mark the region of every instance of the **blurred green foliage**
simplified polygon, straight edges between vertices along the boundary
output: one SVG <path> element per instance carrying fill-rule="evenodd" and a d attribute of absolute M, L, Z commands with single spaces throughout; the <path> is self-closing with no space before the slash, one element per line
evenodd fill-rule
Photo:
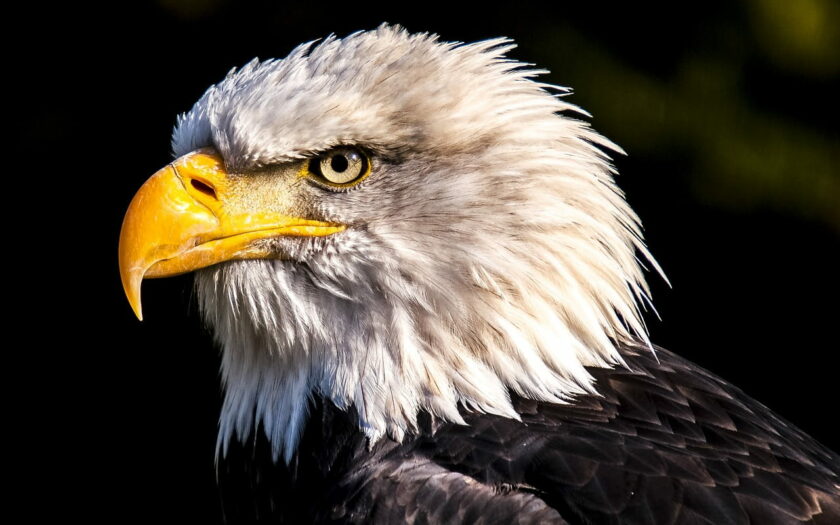
<path fill-rule="evenodd" d="M 742 0 L 739 11 L 741 19 L 720 18 L 711 22 L 703 39 L 682 50 L 673 70 L 659 75 L 634 66 L 614 53 L 614 47 L 606 46 L 569 24 L 557 29 L 544 26 L 534 37 L 545 61 L 563 65 L 563 76 L 575 80 L 575 100 L 596 116 L 595 125 L 633 154 L 657 155 L 664 151 L 676 151 L 687 158 L 689 184 L 698 201 L 748 212 L 762 208 L 820 222 L 840 230 L 840 143 L 837 125 L 837 92 L 827 98 L 831 106 L 822 108 L 825 114 L 801 117 L 778 111 L 778 105 L 800 105 L 810 86 L 825 88 L 836 83 L 840 69 L 840 3 L 833 0 L 810 0 L 787 2 L 780 0 Z M 755 91 L 767 91 L 774 88 L 777 99 L 770 104 L 757 104 L 752 97 Z M 780 81 L 776 86 L 751 87 L 757 67 L 764 77 Z"/>
<path fill-rule="evenodd" d="M 324 6 L 318 15 L 307 5 L 276 3 L 243 4 L 233 0 L 158 0 L 158 8 L 184 23 L 207 25 L 230 18 L 250 20 L 249 29 L 228 44 L 246 50 L 242 62 L 261 52 L 280 57 L 291 48 L 270 45 L 287 37 L 291 43 L 373 27 L 384 21 L 404 24 L 409 30 L 437 32 L 446 40 L 471 40 L 503 35 L 513 37 L 522 48 L 513 54 L 551 69 L 550 81 L 574 87 L 573 101 L 594 115 L 593 126 L 626 149 L 633 158 L 644 156 L 656 162 L 677 157 L 673 173 L 647 175 L 678 177 L 700 203 L 743 213 L 769 211 L 840 229 L 840 138 L 837 125 L 837 99 L 840 70 L 840 0 L 741 0 L 733 2 L 637 3 L 630 4 L 565 2 L 481 8 L 481 17 L 441 16 L 433 9 L 393 6 L 381 9 L 341 9 Z"/>
<path fill-rule="evenodd" d="M 821 76 L 836 75 L 840 70 L 840 3 L 835 0 L 798 0 L 794 2 L 779 0 L 745 0 L 748 11 L 752 29 L 755 33 L 762 50 L 782 68 L 799 71 L 809 75 Z"/>

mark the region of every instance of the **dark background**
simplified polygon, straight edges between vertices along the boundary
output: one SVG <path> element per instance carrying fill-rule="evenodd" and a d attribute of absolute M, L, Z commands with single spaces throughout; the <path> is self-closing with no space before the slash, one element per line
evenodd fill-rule
<path fill-rule="evenodd" d="M 27 37 L 6 46 L 13 56 L 7 79 L 23 97 L 9 98 L 5 113 L 23 117 L 15 131 L 5 198 L 28 211 L 13 213 L 25 226 L 12 228 L 17 248 L 11 261 L 19 270 L 7 274 L 7 286 L 16 293 L 10 330 L 25 330 L 24 361 L 7 369 L 27 386 L 15 399 L 23 417 L 15 427 L 31 447 L 23 456 L 28 476 L 19 484 L 39 502 L 28 507 L 33 516 L 48 512 L 116 518 L 218 520 L 219 506 L 214 478 L 214 445 L 219 404 L 218 353 L 197 317 L 189 276 L 144 283 L 145 322 L 136 321 L 121 291 L 115 250 L 122 216 L 136 188 L 169 160 L 169 136 L 176 114 L 187 110 L 209 85 L 252 58 L 283 57 L 299 42 L 374 27 L 385 20 L 461 42 L 506 35 L 520 44 L 511 56 L 551 70 L 546 80 L 576 89 L 571 100 L 593 113 L 593 127 L 625 148 L 629 156 L 616 158 L 620 184 L 645 225 L 649 246 L 671 279 L 672 289 L 652 274 L 653 298 L 663 321 L 648 317 L 653 340 L 724 376 L 836 451 L 840 446 L 836 425 L 840 222 L 840 146 L 837 101 L 840 60 L 840 6 L 831 0 L 702 2 L 664 4 L 555 2 L 550 10 L 537 5 L 480 6 L 463 16 L 441 6 L 413 2 L 385 10 L 345 3 L 340 9 L 313 2 L 288 5 L 218 0 L 164 1 L 128 7 L 40 7 L 25 20 Z M 57 493 L 67 499 L 57 509 L 48 504 Z"/>

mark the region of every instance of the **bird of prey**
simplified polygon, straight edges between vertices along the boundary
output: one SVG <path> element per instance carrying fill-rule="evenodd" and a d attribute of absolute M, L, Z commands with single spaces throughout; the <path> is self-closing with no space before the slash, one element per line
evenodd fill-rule
<path fill-rule="evenodd" d="M 121 275 L 129 301 L 139 317 L 141 280 L 194 271 L 199 307 L 222 349 L 223 402 L 218 439 L 220 483 L 227 519 L 259 518 L 290 522 L 404 523 L 840 523 L 840 457 L 720 378 L 650 342 L 639 310 L 649 298 L 642 265 L 660 270 L 643 242 L 638 219 L 615 184 L 608 151 L 621 151 L 580 118 L 586 114 L 563 98 L 566 90 L 534 80 L 539 71 L 506 57 L 512 42 L 501 38 L 466 45 L 385 25 L 377 29 L 299 46 L 285 59 L 251 62 L 211 87 L 177 123 L 172 140 L 175 159 L 139 189 L 124 219 L 119 248 Z"/>

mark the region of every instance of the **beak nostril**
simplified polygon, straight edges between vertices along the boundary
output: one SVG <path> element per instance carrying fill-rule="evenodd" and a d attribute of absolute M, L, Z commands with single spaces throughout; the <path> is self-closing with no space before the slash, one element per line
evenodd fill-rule
<path fill-rule="evenodd" d="M 205 194 L 214 199 L 218 200 L 215 189 L 211 186 L 206 183 L 194 178 L 190 180 L 192 187 L 200 192 Z"/>

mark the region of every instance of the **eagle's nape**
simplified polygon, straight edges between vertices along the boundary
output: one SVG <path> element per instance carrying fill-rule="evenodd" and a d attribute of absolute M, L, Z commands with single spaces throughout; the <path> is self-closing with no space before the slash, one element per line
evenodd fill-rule
<path fill-rule="evenodd" d="M 642 241 L 640 223 L 616 186 L 606 150 L 619 148 L 570 115 L 582 111 L 562 99 L 563 91 L 533 81 L 536 72 L 504 56 L 511 44 L 503 39 L 458 46 L 384 25 L 377 30 L 299 47 L 285 60 L 250 63 L 210 89 L 178 123 L 172 141 L 178 159 L 144 185 L 127 214 L 120 245 L 121 269 L 129 297 L 138 312 L 141 278 L 198 270 L 196 288 L 202 311 L 223 349 L 222 375 L 226 391 L 219 437 L 221 486 L 244 503 L 225 507 L 232 518 L 255 512 L 287 519 L 398 522 L 414 519 L 436 521 L 673 522 L 830 521 L 839 517 L 838 457 L 723 381 L 661 349 L 653 353 L 639 310 L 648 294 L 640 259 L 659 269 Z M 257 451 L 271 466 L 258 471 Z"/>

